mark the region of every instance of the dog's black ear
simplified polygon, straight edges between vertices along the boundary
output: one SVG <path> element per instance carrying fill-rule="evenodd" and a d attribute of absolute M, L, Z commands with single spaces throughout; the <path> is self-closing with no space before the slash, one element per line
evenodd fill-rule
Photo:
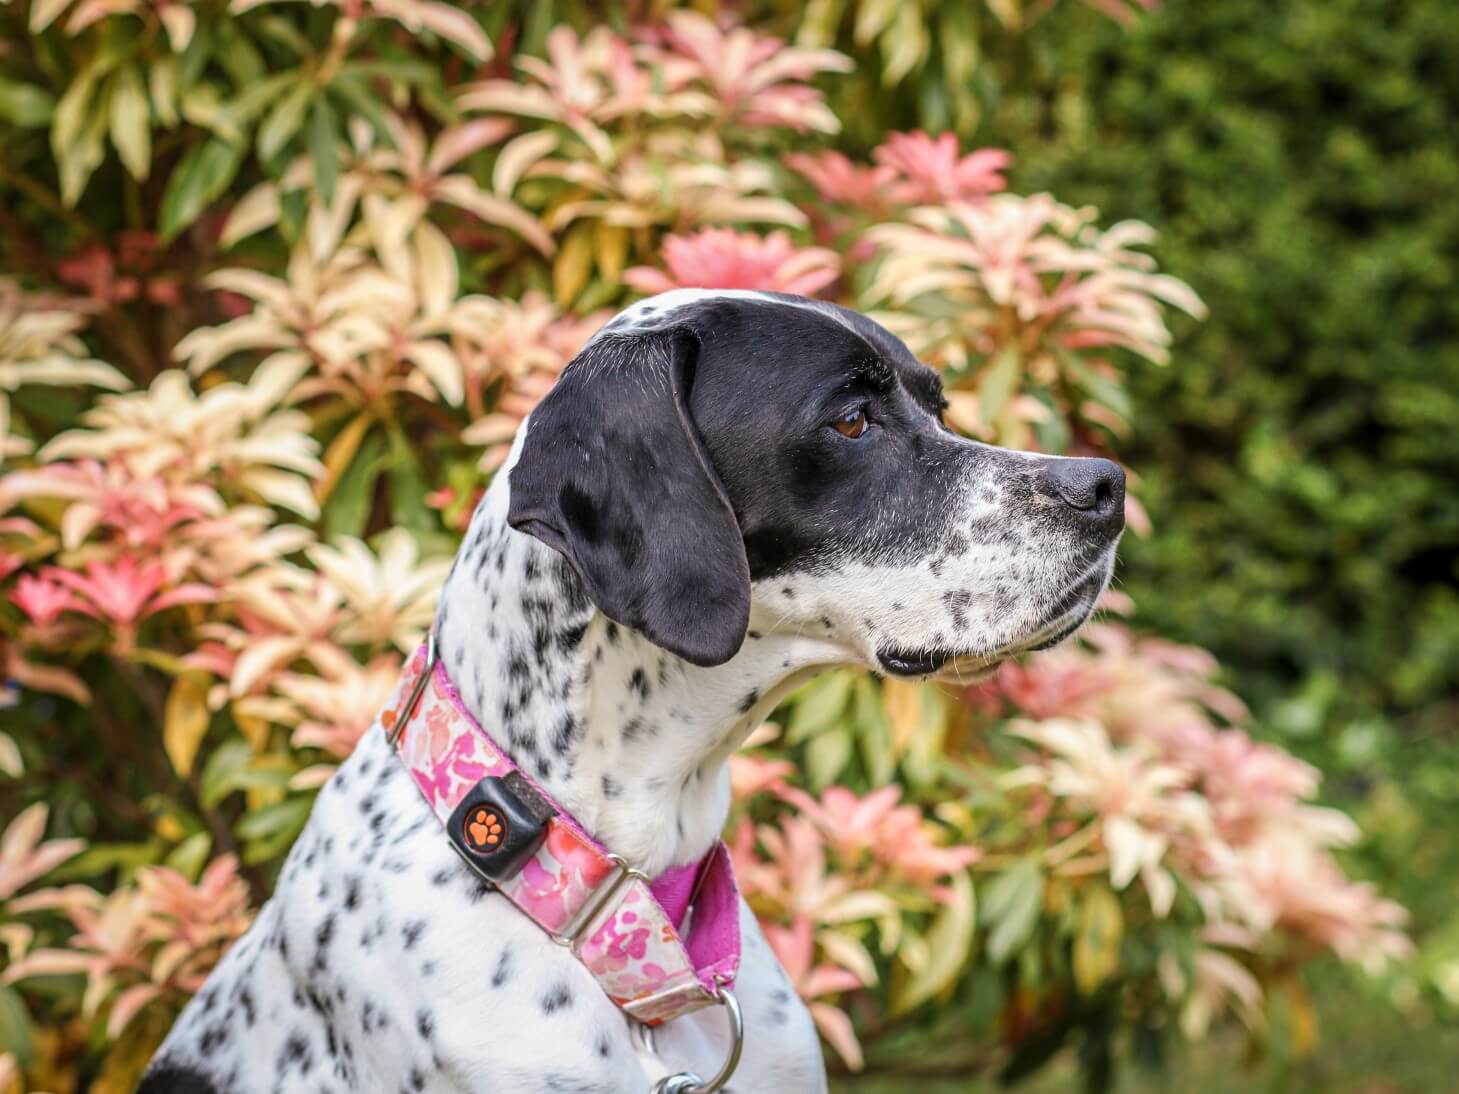
<path fill-rule="evenodd" d="M 711 667 L 729 660 L 743 644 L 749 617 L 750 575 L 741 532 L 687 403 L 699 354 L 699 342 L 692 330 L 677 328 L 633 334 L 599 336 L 567 366 L 557 384 L 530 416 L 522 450 L 510 474 L 509 524 L 555 548 L 571 562 L 602 613 L 694 664 Z"/>

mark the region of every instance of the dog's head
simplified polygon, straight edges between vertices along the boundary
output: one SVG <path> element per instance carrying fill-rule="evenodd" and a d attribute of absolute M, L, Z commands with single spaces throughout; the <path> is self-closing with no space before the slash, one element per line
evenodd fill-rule
<path fill-rule="evenodd" d="M 865 316 L 822 302 L 768 293 L 679 290 L 639 302 L 608 323 L 577 356 L 532 416 L 510 477 L 510 523 L 562 552 L 604 614 L 697 665 L 722 664 L 741 648 L 754 605 L 773 623 L 841 644 L 853 655 L 894 674 L 975 673 L 1011 654 L 1056 643 L 1085 621 L 1110 575 L 1123 522 L 1124 474 L 1109 460 L 1052 458 L 994 447 L 958 437 L 942 422 L 942 382 L 895 337 Z"/>

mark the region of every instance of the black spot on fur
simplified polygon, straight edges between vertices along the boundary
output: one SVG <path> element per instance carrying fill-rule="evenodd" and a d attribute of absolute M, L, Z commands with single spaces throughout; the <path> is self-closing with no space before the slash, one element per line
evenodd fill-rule
<path fill-rule="evenodd" d="M 629 687 L 639 695 L 641 699 L 645 700 L 649 697 L 651 689 L 642 667 L 634 668 L 629 681 Z"/>
<path fill-rule="evenodd" d="M 491 980 L 492 988 L 499 988 L 506 984 L 512 974 L 512 954 L 510 950 L 504 949 L 500 952 Z"/>
<path fill-rule="evenodd" d="M 567 985 L 559 982 L 553 986 L 541 1000 L 541 1007 L 545 1015 L 551 1015 L 572 1005 L 573 997 Z"/>
<path fill-rule="evenodd" d="M 586 631 L 587 623 L 569 627 L 559 632 L 557 636 L 557 646 L 562 653 L 569 653 L 576 649 Z"/>
<path fill-rule="evenodd" d="M 308 1042 L 300 1030 L 295 1030 L 289 1036 L 280 1050 L 276 1062 L 276 1073 L 281 1079 L 293 1073 L 308 1075 L 312 1069 L 314 1061 Z"/>

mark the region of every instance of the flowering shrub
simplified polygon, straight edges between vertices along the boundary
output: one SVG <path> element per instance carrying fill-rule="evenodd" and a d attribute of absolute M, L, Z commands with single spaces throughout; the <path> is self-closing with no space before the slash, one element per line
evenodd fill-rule
<path fill-rule="evenodd" d="M 1151 229 L 1010 190 L 1011 156 L 918 131 L 885 133 L 865 159 L 829 147 L 850 107 L 835 97 L 846 56 L 684 10 L 622 32 L 557 25 L 529 49 L 509 8 L 486 17 L 445 3 L 215 6 L 22 2 L 0 10 L 0 26 L 29 47 L 0 53 L 0 112 L 22 133 L 0 176 L 25 211 L 0 233 L 0 255 L 15 274 L 0 290 L 0 648 L 10 709 L 0 743 L 0 799 L 13 817 L 0 848 L 0 1091 L 26 1083 L 126 1090 L 177 1010 L 251 918 L 322 785 L 360 739 L 429 621 L 458 537 L 519 424 L 598 324 L 637 293 L 698 285 L 818 294 L 874 312 L 947 377 L 950 423 L 972 436 L 1054 451 L 1114 453 L 1129 415 L 1123 370 L 1169 360 L 1171 308 L 1200 317 L 1202 302 L 1150 258 Z M 985 685 L 950 689 L 836 672 L 803 689 L 732 763 L 736 806 L 728 833 L 745 893 L 830 1046 L 836 1068 L 907 1071 L 932 1054 L 960 1073 L 1027 1073 L 1077 1032 L 1106 1046 L 1120 1022 L 1197 1037 L 1232 1016 L 1260 1035 L 1273 997 L 1304 1007 L 1300 968 L 1326 954 L 1372 966 L 1407 953 L 1402 910 L 1345 876 L 1333 853 L 1356 835 L 1351 820 L 1315 805 L 1317 772 L 1249 736 L 1242 704 L 1214 684 L 1211 658 L 1104 622 L 1069 647 L 1003 669 Z"/>

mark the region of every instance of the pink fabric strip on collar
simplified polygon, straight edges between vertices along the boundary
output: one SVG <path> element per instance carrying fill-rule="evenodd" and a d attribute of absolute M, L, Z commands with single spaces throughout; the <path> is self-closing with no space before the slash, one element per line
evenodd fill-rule
<path fill-rule="evenodd" d="M 732 988 L 740 961 L 739 898 L 726 846 L 719 841 L 700 862 L 670 869 L 650 882 L 601 845 L 505 754 L 468 712 L 442 664 L 436 664 L 412 710 L 406 710 L 428 661 L 426 644 L 411 657 L 380 721 L 425 799 L 445 827 L 459 806 L 484 778 L 519 775 L 554 812 L 546 822 L 546 840 L 513 876 L 494 883 L 502 894 L 557 941 L 568 944 L 614 1002 L 635 1020 L 654 1026 L 715 1002 L 720 988 Z M 688 917 L 687 937 L 680 931 Z"/>

